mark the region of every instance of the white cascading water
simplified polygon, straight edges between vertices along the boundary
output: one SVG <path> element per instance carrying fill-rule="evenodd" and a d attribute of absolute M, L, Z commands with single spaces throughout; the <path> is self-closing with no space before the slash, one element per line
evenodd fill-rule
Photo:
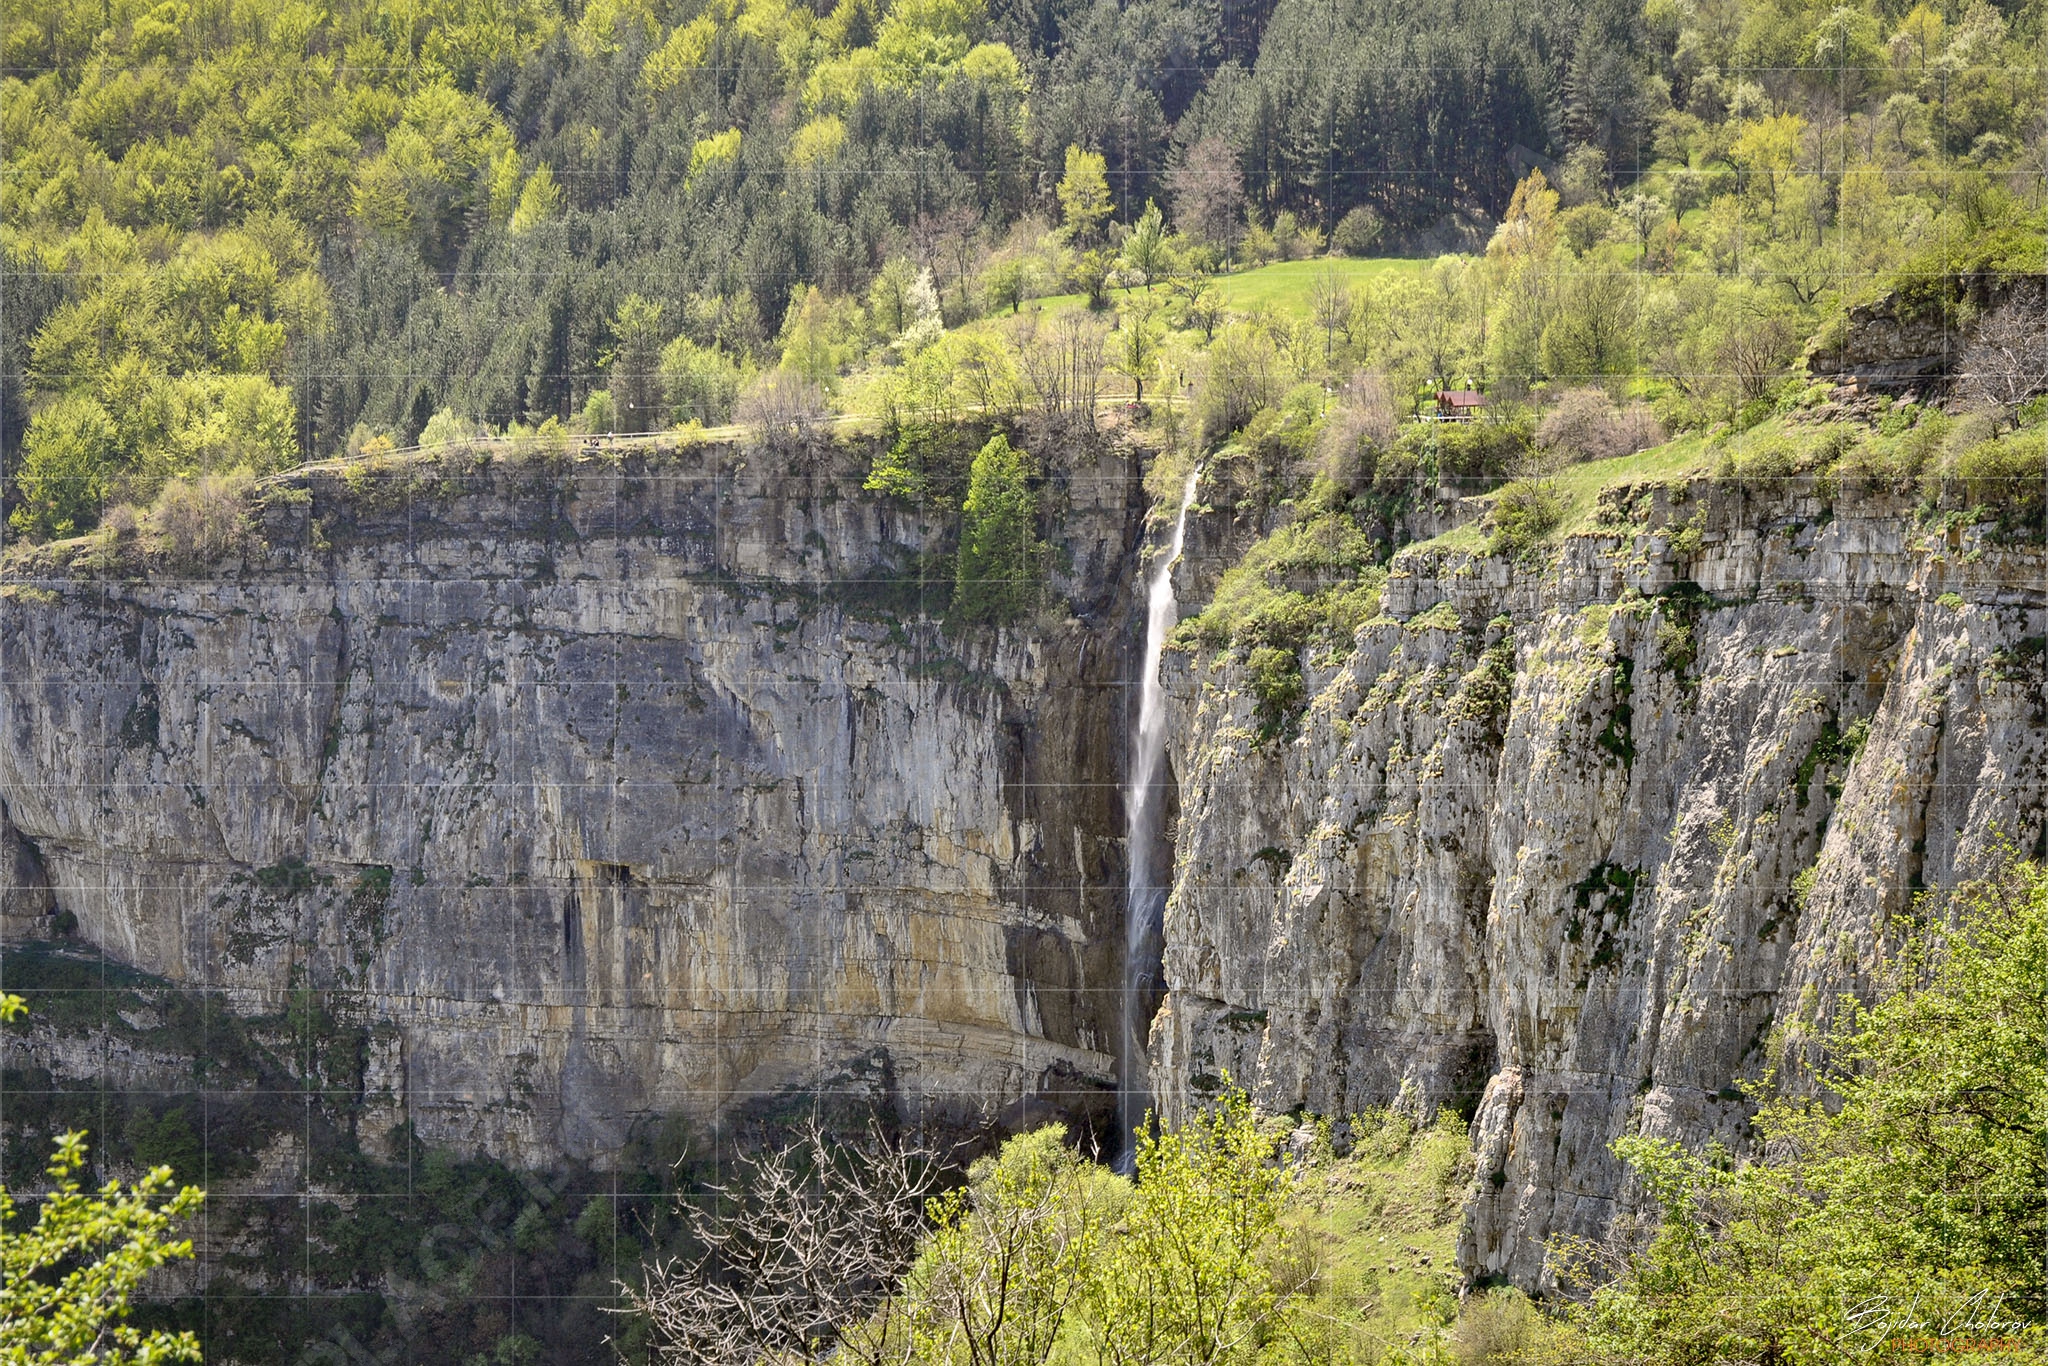
<path fill-rule="evenodd" d="M 1165 746 L 1165 722 L 1160 667 L 1167 636 L 1178 620 L 1171 573 L 1182 552 L 1188 514 L 1200 473 L 1191 473 L 1184 486 L 1168 551 L 1156 562 L 1147 584 L 1147 612 L 1139 707 L 1131 741 L 1127 795 L 1127 936 L 1121 1012 L 1119 1115 L 1124 1147 L 1117 1166 L 1128 1174 L 1134 1167 L 1137 1128 L 1143 1121 L 1150 1099 L 1143 1077 L 1145 1052 L 1143 1005 L 1156 989 L 1162 950 L 1163 916 L 1168 889 L 1163 872 L 1152 865 L 1162 829 L 1163 805 L 1159 781 Z"/>

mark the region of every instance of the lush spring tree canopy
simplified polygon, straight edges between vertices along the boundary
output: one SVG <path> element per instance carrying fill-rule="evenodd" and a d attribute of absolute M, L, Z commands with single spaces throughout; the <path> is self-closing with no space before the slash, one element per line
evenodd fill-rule
<path fill-rule="evenodd" d="M 1638 386 L 1667 432 L 1754 423 L 1792 400 L 1803 355 L 1823 371 L 1846 332 L 1846 307 L 1889 291 L 1961 328 L 1995 300 L 1962 280 L 2008 279 L 2040 268 L 2042 9 L 2030 0 L 1928 6 L 1474 1 L 1420 23 L 1386 0 L 1292 0 L 1219 11 L 1203 0 L 1029 8 L 970 0 L 845 0 L 824 11 L 779 0 L 521 0 L 482 7 L 357 0 L 326 6 L 1 0 L 8 174 L 0 185 L 0 500 L 15 530 L 37 540 L 88 531 L 112 505 L 149 505 L 168 485 L 457 435 L 579 424 L 626 432 L 730 421 L 756 378 L 782 371 L 886 428 L 1033 410 L 1076 417 L 1106 398 L 1195 397 L 1203 441 L 1226 441 L 1302 383 L 1335 394 L 1361 372 L 1376 376 L 1402 418 L 1438 386 L 1485 385 L 1504 414 L 1575 388 Z M 1432 265 L 1226 288 L 1227 269 L 1323 254 L 1451 251 Z M 2029 422 L 2034 335 L 2021 320 L 2006 329 L 2003 423 Z M 1067 295 L 1123 318 L 1105 347 L 1026 305 Z"/>

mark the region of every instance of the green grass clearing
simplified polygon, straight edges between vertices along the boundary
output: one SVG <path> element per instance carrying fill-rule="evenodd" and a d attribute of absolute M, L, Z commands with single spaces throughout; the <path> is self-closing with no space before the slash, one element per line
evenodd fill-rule
<path fill-rule="evenodd" d="M 1377 1361 L 1391 1350 L 1437 1341 L 1457 1316 L 1456 1246 L 1463 1205 L 1474 1174 L 1466 1125 L 1446 1112 L 1430 1127 L 1418 1130 L 1405 1118 L 1382 1112 L 1353 1118 L 1356 1142 L 1351 1155 L 1306 1173 L 1288 1212 L 1288 1256 L 1303 1284 L 1291 1318 L 1294 1334 L 1317 1339 L 1310 1359 Z"/>
<path fill-rule="evenodd" d="M 1335 267 L 1349 285 L 1422 273 L 1430 264 L 1428 259 L 1323 257 L 1274 264 L 1206 278 L 1227 307 L 1242 312 L 1264 307 L 1302 316 L 1309 314 L 1309 287 L 1315 276 L 1327 267 Z M 1085 295 L 1072 293 L 1031 298 L 1022 304 L 1022 310 L 1055 313 L 1085 305 Z M 1145 287 L 1111 289 L 1110 300 L 1119 307 L 1127 297 L 1146 295 Z M 1168 296 L 1163 287 L 1155 286 L 1150 292 L 1163 304 Z M 990 315 L 991 319 L 1011 316 L 1005 312 Z"/>
<path fill-rule="evenodd" d="M 1350 287 L 1366 282 L 1379 282 L 1422 273 L 1431 264 L 1429 260 L 1417 258 L 1359 258 L 1327 257 L 1280 263 L 1216 278 L 1213 283 L 1226 306 L 1239 311 L 1248 311 L 1261 306 L 1303 316 L 1309 315 L 1311 284 L 1323 271 L 1334 268 Z"/>

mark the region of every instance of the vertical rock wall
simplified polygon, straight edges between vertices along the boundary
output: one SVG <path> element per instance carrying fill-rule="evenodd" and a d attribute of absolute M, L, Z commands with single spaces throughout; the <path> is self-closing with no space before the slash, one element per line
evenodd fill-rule
<path fill-rule="evenodd" d="M 861 491 L 870 452 L 837 447 L 793 453 L 711 446 L 546 464 L 454 453 L 373 470 L 301 472 L 265 491 L 258 536 L 232 563 L 91 565 L 77 546 L 14 563 L 0 608 L 0 889 L 12 933 L 46 933 L 52 910 L 76 916 L 78 940 L 175 982 L 217 989 L 248 1013 L 276 1012 L 302 986 L 370 1029 L 361 1082 L 370 1115 L 411 1121 L 423 1137 L 533 1163 L 614 1154 L 636 1124 L 671 1113 L 704 1123 L 791 1093 L 847 1088 L 911 1111 L 1053 1107 L 1086 1118 L 1113 1102 L 1113 1030 L 1121 927 L 1122 589 L 1141 511 L 1124 454 L 1096 446 L 1050 461 L 1046 520 L 1057 547 L 1054 606 L 1036 627 L 948 634 L 939 624 L 951 582 L 918 580 L 919 556 L 943 547 L 945 520 Z"/>
<path fill-rule="evenodd" d="M 1545 1241 L 1555 1233 L 1597 1235 L 1630 1192 L 1606 1145 L 1625 1131 L 1741 1144 L 1748 1112 L 1739 1086 L 1773 1064 L 1809 1064 L 1839 992 L 1864 988 L 1924 889 L 1951 887 L 1989 865 L 2001 844 L 2039 848 L 2048 760 L 2043 671 L 2044 563 L 2039 549 L 1993 545 L 1977 531 L 1920 526 L 1904 502 L 1876 495 L 1825 497 L 1809 483 L 1767 495 L 1707 484 L 1609 492 L 1595 532 L 1574 537 L 1548 567 L 1420 547 L 1395 559 L 1381 618 L 1363 627 L 1348 660 L 1312 674 L 1308 710 L 1291 732 L 1263 742 L 1241 667 L 1225 655 L 1168 657 L 1182 813 L 1167 928 L 1168 998 L 1152 1030 L 1154 1089 L 1185 1104 L 1231 1076 L 1268 1106 L 1340 1115 L 1375 1105 L 1454 1106 L 1472 1115 L 1478 1175 L 1461 1257 L 1468 1274 L 1541 1284 Z"/>

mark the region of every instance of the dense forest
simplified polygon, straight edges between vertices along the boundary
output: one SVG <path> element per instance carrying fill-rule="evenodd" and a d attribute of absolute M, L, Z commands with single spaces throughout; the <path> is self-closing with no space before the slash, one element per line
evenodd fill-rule
<path fill-rule="evenodd" d="M 1219 398 L 1226 427 L 1240 426 L 1296 383 L 1383 374 L 1398 398 L 1437 378 L 1490 382 L 1506 400 L 1583 378 L 1632 379 L 1669 429 L 1775 394 L 1809 336 L 1903 268 L 1952 275 L 1960 255 L 2021 269 L 2040 257 L 2041 6 L 1733 0 L 1513 4 L 1465 0 L 1418 19 L 1379 0 L 996 4 L 970 0 L 844 0 L 828 10 L 774 0 L 279 4 L 8 1 L 5 18 L 4 367 L 0 428 L 12 525 L 35 538 L 86 530 L 110 504 L 148 505 L 168 480 L 547 424 L 632 431 L 729 420 L 744 395 L 881 414 L 1095 400 L 1104 366 L 1119 385 L 1220 374 L 1251 391 Z M 1227 308 L 1203 280 L 1262 261 L 1421 250 L 1466 254 L 1277 308 Z M 1028 360 L 1044 329 L 948 329 L 1071 292 L 1116 324 L 1061 397 Z M 943 337 L 980 381 L 917 394 L 916 357 Z"/>

